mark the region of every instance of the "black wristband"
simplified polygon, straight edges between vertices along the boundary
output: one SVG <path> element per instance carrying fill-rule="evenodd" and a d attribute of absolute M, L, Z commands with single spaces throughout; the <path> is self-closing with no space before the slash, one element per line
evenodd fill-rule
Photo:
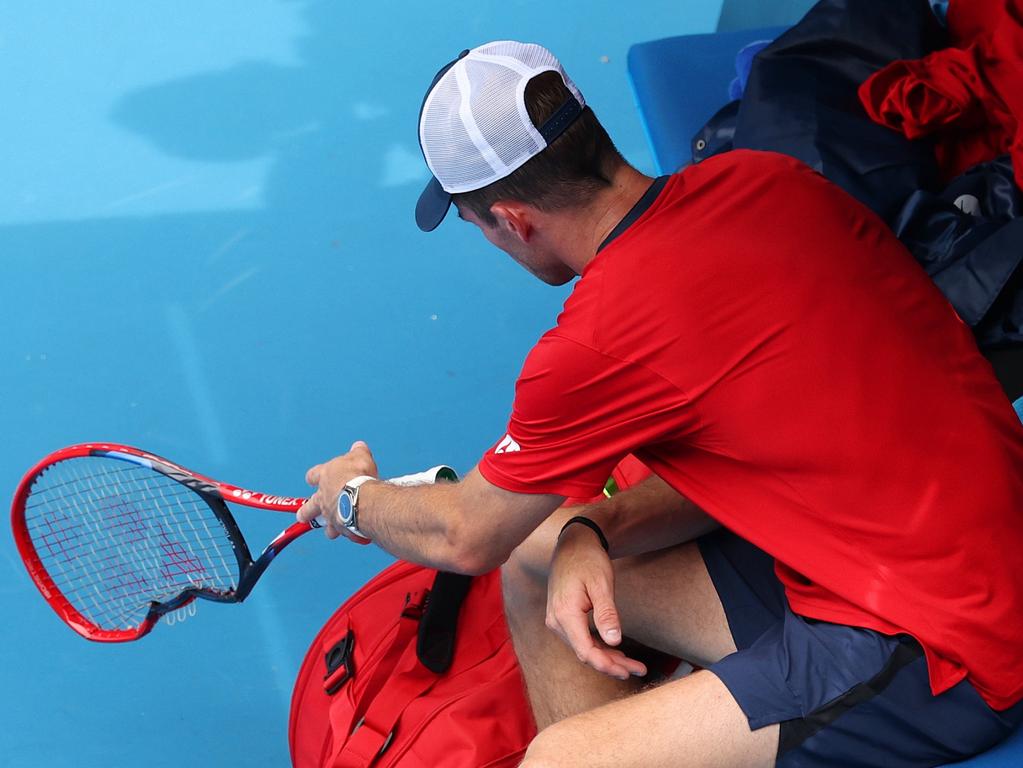
<path fill-rule="evenodd" d="M 562 528 L 558 536 L 559 539 L 566 529 L 573 524 L 577 523 L 585 526 L 592 530 L 597 536 L 605 552 L 609 552 L 609 544 L 603 532 L 597 523 L 587 517 L 581 516 L 575 516 L 568 520 Z"/>

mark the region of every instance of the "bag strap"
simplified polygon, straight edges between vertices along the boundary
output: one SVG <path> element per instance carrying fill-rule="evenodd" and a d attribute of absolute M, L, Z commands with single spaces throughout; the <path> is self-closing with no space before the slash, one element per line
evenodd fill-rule
<path fill-rule="evenodd" d="M 410 643 L 386 683 L 386 688 L 374 697 L 356 723 L 349 738 L 335 757 L 333 768 L 365 768 L 372 765 L 385 753 L 392 743 L 401 717 L 410 704 L 428 692 L 442 676 L 426 668 L 420 661 L 415 647 Z M 480 634 L 479 641 L 473 644 L 459 660 L 467 667 L 480 663 L 508 640 L 507 631 L 499 615 Z"/>
<path fill-rule="evenodd" d="M 410 703 L 418 698 L 431 688 L 439 676 L 419 663 L 410 634 L 404 652 L 386 683 L 386 689 L 368 701 L 368 706 L 360 708 L 365 710 L 358 717 L 349 737 L 342 746 L 333 763 L 333 768 L 365 768 L 373 764 L 389 747 L 394 736 L 395 723 Z"/>
<path fill-rule="evenodd" d="M 380 659 L 365 687 L 361 693 L 354 712 L 354 720 L 359 720 L 387 682 L 395 673 L 399 662 L 417 633 L 425 602 L 430 593 L 426 590 L 416 590 L 407 594 L 405 605 L 401 614 L 396 635 L 385 653 Z"/>
<path fill-rule="evenodd" d="M 335 744 L 340 734 L 352 734 L 354 724 L 363 716 L 363 712 L 394 672 L 396 666 L 404 651 L 415 637 L 418 626 L 418 616 L 426 593 L 420 591 L 407 593 L 405 606 L 397 621 L 393 637 L 380 657 L 375 664 L 363 690 L 355 697 L 351 697 L 352 707 L 342 706 L 331 706 L 330 711 L 331 728 L 335 735 Z M 347 685 L 353 685 L 353 679 L 361 679 L 350 659 L 337 672 L 344 670 L 342 684 L 332 686 L 329 690 L 329 695 L 335 695 Z M 330 670 L 330 654 L 328 654 L 328 670 Z M 362 672 L 368 673 L 367 669 Z"/>
<path fill-rule="evenodd" d="M 472 583 L 472 576 L 439 571 L 434 580 L 419 626 L 417 648 L 417 656 L 426 668 L 438 674 L 446 672 L 453 660 L 459 613 Z"/>
<path fill-rule="evenodd" d="M 411 593 L 407 599 L 397 635 L 378 665 L 360 698 L 352 718 L 355 724 L 333 763 L 334 768 L 363 768 L 372 764 L 387 750 L 393 739 L 396 725 L 408 705 L 427 692 L 450 667 L 453 660 L 459 612 L 472 583 L 472 577 L 438 571 L 431 589 L 425 593 Z M 463 661 L 468 666 L 478 663 L 496 648 L 503 639 L 499 630 L 502 626 L 499 615 L 485 630 L 481 639 Z M 413 635 L 418 638 L 415 644 L 411 643 Z"/>
<path fill-rule="evenodd" d="M 438 674 L 446 672 L 453 660 L 459 613 L 473 581 L 471 576 L 440 571 L 436 574 L 430 589 L 424 592 L 408 593 L 402 618 L 418 618 L 417 656 L 426 668 Z M 326 668 L 323 686 L 326 693 L 331 696 L 338 692 L 355 674 L 354 663 L 355 634 L 349 627 L 346 635 L 325 654 L 324 661 Z M 383 661 L 376 666 L 381 675 L 388 675 L 392 670 L 390 654 L 385 654 Z M 397 646 L 404 648 L 406 639 L 400 626 L 391 650 Z M 371 683 L 366 689 L 373 696 L 377 687 Z M 399 625 L 411 631 L 412 627 L 399 619 Z"/>
<path fill-rule="evenodd" d="M 471 585 L 472 577 L 438 571 L 429 590 L 416 590 L 407 594 L 394 637 L 387 649 L 377 662 L 365 687 L 360 693 L 354 707 L 346 716 L 333 723 L 336 733 L 352 734 L 365 719 L 366 712 L 385 685 L 389 685 L 389 694 L 394 683 L 388 684 L 389 679 L 397 677 L 396 667 L 414 637 L 418 637 L 415 647 L 424 667 L 435 675 L 441 674 L 449 668 L 453 658 L 459 610 Z M 354 631 L 349 627 L 346 636 L 325 655 L 326 672 L 323 689 L 332 697 L 356 676 L 353 653 L 355 642 Z"/>

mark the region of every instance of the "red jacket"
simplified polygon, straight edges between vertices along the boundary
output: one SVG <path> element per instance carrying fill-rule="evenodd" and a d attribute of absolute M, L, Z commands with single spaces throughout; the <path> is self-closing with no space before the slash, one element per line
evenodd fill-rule
<path fill-rule="evenodd" d="M 901 131 L 907 138 L 934 137 L 937 159 L 947 178 L 954 178 L 973 165 L 1007 153 L 1012 155 L 1016 184 L 1023 188 L 1023 0 L 952 0 L 948 15 L 951 47 L 915 61 L 896 61 L 873 75 L 860 86 L 859 96 L 867 112 L 875 121 Z"/>

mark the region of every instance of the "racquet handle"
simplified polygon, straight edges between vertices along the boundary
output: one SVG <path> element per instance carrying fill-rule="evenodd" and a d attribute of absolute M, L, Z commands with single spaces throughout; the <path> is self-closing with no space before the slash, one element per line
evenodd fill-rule
<path fill-rule="evenodd" d="M 440 480 L 453 482 L 458 480 L 457 473 L 451 467 L 444 465 L 439 465 L 421 472 L 395 477 L 383 481 L 390 484 L 400 486 L 415 486 L 433 484 Z M 320 515 L 308 524 L 313 528 L 322 528 L 327 526 L 328 522 L 324 516 Z"/>

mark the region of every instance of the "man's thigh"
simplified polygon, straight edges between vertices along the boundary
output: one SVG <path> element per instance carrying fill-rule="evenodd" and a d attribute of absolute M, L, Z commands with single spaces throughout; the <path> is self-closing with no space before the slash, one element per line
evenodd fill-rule
<path fill-rule="evenodd" d="M 697 673 L 566 719 L 546 729 L 532 742 L 522 768 L 631 768 L 684 768 L 691 765 L 706 768 L 767 768 L 774 765 L 778 739 L 778 726 L 768 726 L 752 732 L 744 714 L 722 682 L 708 671 Z"/>
<path fill-rule="evenodd" d="M 616 599 L 626 635 L 648 646 L 674 655 L 700 666 L 707 667 L 740 648 L 748 646 L 784 617 L 786 606 L 783 590 L 774 573 L 774 560 L 747 542 L 722 529 L 703 536 L 697 541 L 634 558 L 615 561 Z"/>
<path fill-rule="evenodd" d="M 691 542 L 648 554 L 615 560 L 615 600 L 627 638 L 704 667 L 736 649 L 722 603 L 710 576 L 698 543 Z M 528 574 L 528 583 L 545 583 L 552 553 L 562 526 L 576 511 L 572 508 L 563 508 L 552 515 L 516 550 L 505 568 L 506 602 L 509 608 L 519 604 L 521 596 L 514 592 L 524 584 L 519 574 Z"/>
<path fill-rule="evenodd" d="M 626 637 L 704 668 L 736 650 L 723 605 L 709 574 L 698 545 L 694 542 L 639 556 L 615 561 L 615 600 Z"/>

